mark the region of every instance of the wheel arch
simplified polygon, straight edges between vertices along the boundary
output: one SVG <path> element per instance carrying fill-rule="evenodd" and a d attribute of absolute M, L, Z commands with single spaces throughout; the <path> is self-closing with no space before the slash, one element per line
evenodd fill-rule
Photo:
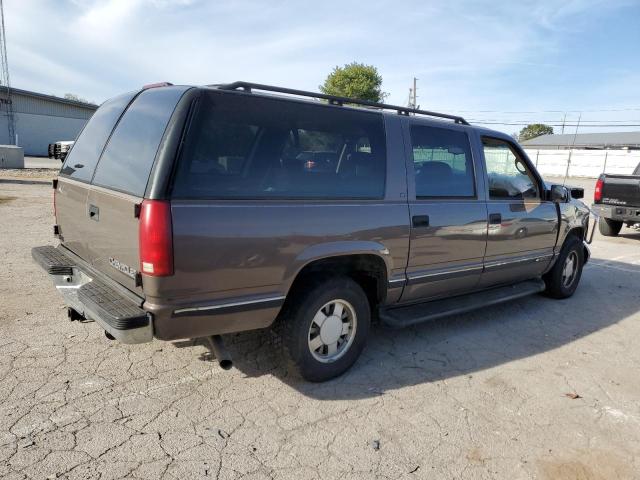
<path fill-rule="evenodd" d="M 386 298 L 389 274 L 392 268 L 392 261 L 387 248 L 376 242 L 333 242 L 333 243 L 314 246 L 307 249 L 296 259 L 295 265 L 291 267 L 287 273 L 285 282 L 287 298 L 306 281 L 338 275 L 348 276 L 356 281 L 364 289 L 372 304 L 384 302 Z"/>
<path fill-rule="evenodd" d="M 590 257 L 590 250 L 584 241 L 585 237 L 586 239 L 587 231 L 586 227 L 580 226 L 578 227 L 574 227 L 569 230 L 565 236 L 562 246 L 571 238 L 574 237 L 578 239 L 583 242 L 583 256 L 584 264 L 586 264 Z"/>

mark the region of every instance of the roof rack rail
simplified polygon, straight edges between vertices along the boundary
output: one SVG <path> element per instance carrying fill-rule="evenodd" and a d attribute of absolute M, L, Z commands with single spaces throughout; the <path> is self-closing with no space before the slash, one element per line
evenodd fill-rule
<path fill-rule="evenodd" d="M 258 90 L 282 93 L 313 98 L 319 98 L 327 100 L 333 105 L 355 104 L 389 110 L 395 110 L 398 114 L 403 115 L 415 114 L 447 119 L 452 120 L 456 123 L 466 125 L 470 125 L 463 117 L 459 116 L 399 106 L 392 105 L 364 100 L 350 98 L 300 90 L 274 86 L 241 81 L 237 81 L 229 84 L 213 85 L 208 85 L 224 90 L 236 90 L 241 89 L 247 92 L 254 90 Z"/>

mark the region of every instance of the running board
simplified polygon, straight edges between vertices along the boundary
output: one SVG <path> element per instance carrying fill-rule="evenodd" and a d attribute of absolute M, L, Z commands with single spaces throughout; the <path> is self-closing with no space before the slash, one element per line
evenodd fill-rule
<path fill-rule="evenodd" d="M 508 301 L 541 292 L 545 289 L 545 284 L 542 279 L 524 281 L 517 284 L 494 288 L 464 295 L 406 306 L 380 309 L 379 317 L 385 325 L 396 328 L 401 328 L 441 318 L 447 316 L 458 314 Z"/>

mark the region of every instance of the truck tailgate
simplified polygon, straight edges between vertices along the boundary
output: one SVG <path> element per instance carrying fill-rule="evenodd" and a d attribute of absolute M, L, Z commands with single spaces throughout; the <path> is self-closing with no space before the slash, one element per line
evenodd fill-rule
<path fill-rule="evenodd" d="M 606 204 L 636 206 L 640 206 L 640 175 L 613 175 L 605 174 L 602 192 L 602 203 Z"/>

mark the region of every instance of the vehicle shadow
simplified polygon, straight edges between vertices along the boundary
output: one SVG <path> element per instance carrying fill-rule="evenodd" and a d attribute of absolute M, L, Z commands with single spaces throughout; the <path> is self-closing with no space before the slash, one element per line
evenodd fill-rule
<path fill-rule="evenodd" d="M 593 259 L 584 270 L 581 284 L 573 297 L 565 300 L 556 300 L 537 295 L 481 310 L 400 330 L 393 330 L 377 324 L 372 328 L 367 347 L 358 361 L 349 371 L 339 378 L 320 384 L 306 382 L 291 372 L 280 355 L 276 337 L 269 331 L 258 331 L 224 336 L 227 346 L 231 354 L 236 368 L 246 376 L 273 375 L 308 397 L 328 400 L 365 398 L 379 395 L 398 388 L 472 373 L 558 348 L 599 330 L 610 326 L 638 312 L 640 305 L 635 288 L 640 280 L 640 266 L 621 262 Z M 627 299 L 623 302 L 611 302 L 613 296 Z M 209 354 L 202 354 L 202 360 L 210 360 Z"/>
<path fill-rule="evenodd" d="M 618 234 L 618 237 L 621 238 L 627 239 L 640 240 L 640 230 L 634 230 L 630 229 L 626 232 L 622 232 Z"/>

